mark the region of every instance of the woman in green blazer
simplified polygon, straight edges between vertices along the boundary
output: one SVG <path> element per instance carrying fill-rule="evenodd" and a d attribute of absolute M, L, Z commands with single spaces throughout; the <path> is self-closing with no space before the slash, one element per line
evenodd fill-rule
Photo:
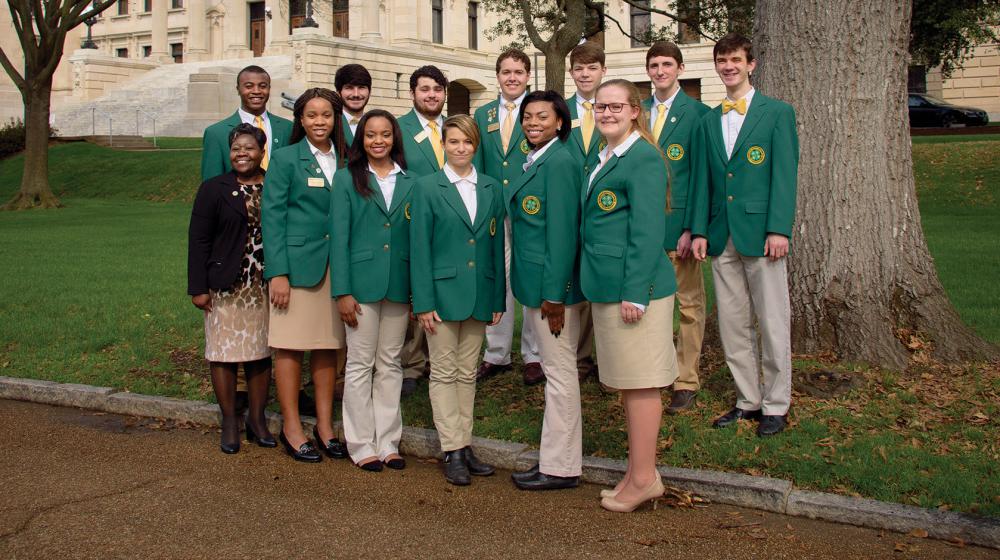
<path fill-rule="evenodd" d="M 625 80 L 610 80 L 597 89 L 595 109 L 598 128 L 608 143 L 600 155 L 600 163 L 585 181 L 582 199 L 581 232 L 581 287 L 586 298 L 591 301 L 601 382 L 621 391 L 627 419 L 629 458 L 625 477 L 614 490 L 603 491 L 602 507 L 612 511 L 630 512 L 644 502 L 659 497 L 665 491 L 656 468 L 657 445 L 662 409 L 659 389 L 671 384 L 677 376 L 676 356 L 672 340 L 673 294 L 676 288 L 673 268 L 663 249 L 668 196 L 667 162 L 651 137 L 641 110 L 641 98 L 635 85 Z"/>
<path fill-rule="evenodd" d="M 315 392 L 317 424 L 314 433 L 319 449 L 332 457 L 346 457 L 346 452 L 332 428 L 333 392 L 339 349 L 345 346 L 344 326 L 330 296 L 329 237 L 331 186 L 334 171 L 343 164 L 345 149 L 341 117 L 342 101 L 336 93 L 324 88 L 312 88 L 303 93 L 295 103 L 292 144 L 274 152 L 265 181 L 262 209 L 263 243 L 271 303 L 268 343 L 275 350 L 275 375 L 278 398 L 284 422 L 280 438 L 287 452 L 297 460 L 318 463 L 322 457 L 304 434 L 299 420 L 298 395 L 301 382 L 301 366 L 305 351 L 311 351 L 310 361 Z"/>
<path fill-rule="evenodd" d="M 338 311 L 346 326 L 347 356 L 343 402 L 343 421 L 346 444 L 353 461 L 363 469 L 378 472 L 384 465 L 396 469 L 405 468 L 405 462 L 398 452 L 402 423 L 399 404 L 402 381 L 400 356 L 408 324 L 410 295 L 409 234 L 413 180 L 406 172 L 402 133 L 396 119 L 387 111 L 375 109 L 361 117 L 353 144 L 349 150 L 347 167 L 335 174 L 331 205 L 331 251 L 332 294 L 337 300 Z"/>
<path fill-rule="evenodd" d="M 476 369 L 486 325 L 498 323 L 505 309 L 505 281 L 503 225 L 504 210 L 503 193 L 497 181 L 478 172 L 471 162 L 480 139 L 474 120 L 465 114 L 446 119 L 442 129 L 447 162 L 442 170 L 420 179 L 414 188 L 410 237 L 411 275 L 413 310 L 427 335 L 431 369 L 429 389 L 435 424 L 445 456 L 445 478 L 454 485 L 469 485 L 471 475 L 492 475 L 495 469 L 476 458 L 470 446 L 475 395 Z"/>

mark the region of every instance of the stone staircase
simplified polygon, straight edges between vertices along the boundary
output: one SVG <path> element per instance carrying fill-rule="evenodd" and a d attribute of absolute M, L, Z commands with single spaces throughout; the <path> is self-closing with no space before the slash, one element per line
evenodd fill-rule
<path fill-rule="evenodd" d="M 132 151 L 140 151 L 153 150 L 157 149 L 152 142 L 143 137 L 139 136 L 113 135 L 115 136 L 101 135 L 95 136 L 87 136 L 83 137 L 84 140 L 95 145 L 117 149 Z"/>
<path fill-rule="evenodd" d="M 129 81 L 122 83 L 114 90 L 94 100 L 66 104 L 53 110 L 52 121 L 60 136 L 108 136 L 110 131 L 117 145 L 118 136 L 153 136 L 155 119 L 155 136 L 201 136 L 202 125 L 193 126 L 186 122 L 188 115 L 188 84 L 191 75 L 200 72 L 225 72 L 234 74 L 249 64 L 256 64 L 268 69 L 274 84 L 287 84 L 291 78 L 292 62 L 290 55 L 243 59 L 165 64 Z M 272 100 L 277 102 L 281 91 L 272 89 Z"/>

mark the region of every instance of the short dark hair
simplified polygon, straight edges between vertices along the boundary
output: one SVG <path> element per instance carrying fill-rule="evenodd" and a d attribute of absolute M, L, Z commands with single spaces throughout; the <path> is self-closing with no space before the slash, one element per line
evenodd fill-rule
<path fill-rule="evenodd" d="M 268 72 L 263 68 L 257 65 L 249 65 L 239 70 L 236 79 L 238 87 L 241 81 L 241 76 L 245 73 L 249 73 L 262 74 L 267 75 L 270 81 L 270 76 Z"/>
<path fill-rule="evenodd" d="M 646 66 L 648 66 L 651 59 L 657 57 L 667 57 L 674 58 L 678 65 L 683 64 L 683 57 L 681 49 L 673 42 L 667 41 L 655 41 L 646 52 Z"/>
<path fill-rule="evenodd" d="M 747 62 L 752 62 L 754 58 L 752 47 L 752 43 L 750 39 L 738 33 L 730 33 L 721 38 L 713 47 L 713 60 L 721 54 L 727 54 L 735 52 L 739 50 L 744 50 L 746 54 Z"/>
<path fill-rule="evenodd" d="M 522 50 L 515 48 L 509 48 L 501 53 L 496 60 L 496 74 L 499 74 L 502 61 L 509 58 L 522 62 L 527 72 L 531 72 L 531 65 L 530 58 Z"/>
<path fill-rule="evenodd" d="M 548 102 L 552 104 L 557 116 L 560 118 L 561 122 L 557 135 L 560 141 L 565 141 L 571 133 L 572 127 L 571 116 L 566 102 L 560 94 L 552 90 L 538 90 L 530 93 L 525 97 L 520 106 L 519 119 L 523 128 L 524 113 L 527 106 L 532 103 L 537 102 Z M 530 140 L 526 140 L 531 148 L 537 147 Z"/>
<path fill-rule="evenodd" d="M 341 67 L 336 71 L 334 82 L 336 91 L 340 93 L 345 86 L 350 85 L 365 87 L 371 89 L 372 82 L 372 78 L 369 72 L 363 65 L 352 63 Z"/>
<path fill-rule="evenodd" d="M 372 195 L 373 191 L 369 185 L 368 156 L 364 148 L 364 137 L 367 124 L 372 118 L 384 118 L 390 123 L 393 133 L 393 143 L 388 156 L 403 170 L 407 169 L 404 151 L 403 137 L 397 119 L 390 113 L 382 109 L 373 109 L 365 114 L 359 121 L 353 142 L 348 151 L 347 167 L 352 176 L 352 182 L 357 193 L 366 199 Z"/>
<path fill-rule="evenodd" d="M 424 77 L 430 78 L 443 88 L 447 88 L 448 84 L 448 79 L 440 69 L 432 65 L 426 65 L 416 69 L 411 75 L 409 80 L 410 88 L 410 92 L 415 91 L 419 78 Z"/>
<path fill-rule="evenodd" d="M 253 125 L 246 123 L 241 123 L 241 124 L 233 128 L 228 135 L 228 144 L 230 149 L 236 138 L 242 135 L 249 135 L 253 137 L 261 150 L 265 149 L 268 142 L 266 134 L 263 130 Z"/>
<path fill-rule="evenodd" d="M 571 70 L 576 63 L 587 64 L 600 63 L 603 68 L 606 64 L 606 58 L 604 49 L 599 45 L 591 41 L 586 41 L 573 48 L 569 56 Z"/>

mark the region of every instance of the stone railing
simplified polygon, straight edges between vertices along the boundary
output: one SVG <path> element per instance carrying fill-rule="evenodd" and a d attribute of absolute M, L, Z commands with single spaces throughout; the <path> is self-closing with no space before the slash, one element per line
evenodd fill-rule
<path fill-rule="evenodd" d="M 95 99 L 114 89 L 120 84 L 159 66 L 156 62 L 115 57 L 92 49 L 77 49 L 68 59 L 72 66 L 73 84 L 73 97 L 80 100 L 88 100 Z"/>

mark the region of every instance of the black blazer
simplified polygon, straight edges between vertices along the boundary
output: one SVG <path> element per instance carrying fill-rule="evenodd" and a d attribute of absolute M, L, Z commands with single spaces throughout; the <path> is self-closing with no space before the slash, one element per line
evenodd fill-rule
<path fill-rule="evenodd" d="M 240 190 L 235 173 L 231 171 L 207 180 L 200 186 L 193 205 L 189 231 L 188 272 L 188 295 L 209 294 L 209 289 L 220 290 L 229 288 L 239 279 L 248 233 L 248 220 L 245 197 Z"/>

